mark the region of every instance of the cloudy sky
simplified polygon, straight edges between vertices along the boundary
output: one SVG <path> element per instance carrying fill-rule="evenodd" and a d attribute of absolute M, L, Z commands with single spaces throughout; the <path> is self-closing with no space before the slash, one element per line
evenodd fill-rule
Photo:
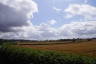
<path fill-rule="evenodd" d="M 69 38 L 92 38 L 96 37 L 96 0 L 0 0 L 0 38 L 7 39 L 21 39 L 38 40 L 54 39 Z"/>

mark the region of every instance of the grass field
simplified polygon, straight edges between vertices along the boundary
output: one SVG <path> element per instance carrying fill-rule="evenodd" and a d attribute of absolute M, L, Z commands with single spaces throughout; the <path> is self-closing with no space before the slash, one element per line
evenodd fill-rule
<path fill-rule="evenodd" d="M 49 43 L 51 42 L 48 43 L 48 42 L 44 44 L 44 42 L 42 43 L 40 42 L 31 44 L 29 43 L 30 44 L 25 44 L 23 43 L 19 45 L 16 46 L 25 47 L 36 49 L 43 50 L 48 50 L 61 52 L 66 53 L 70 53 L 83 55 L 92 56 L 96 56 L 96 40 L 91 40 L 93 41 L 86 41 L 77 43 L 79 42 L 77 42 L 73 43 L 75 42 L 70 43 L 56 42 L 51 43 L 53 42 Z M 60 44 L 59 45 L 59 43 L 60 43 Z"/>

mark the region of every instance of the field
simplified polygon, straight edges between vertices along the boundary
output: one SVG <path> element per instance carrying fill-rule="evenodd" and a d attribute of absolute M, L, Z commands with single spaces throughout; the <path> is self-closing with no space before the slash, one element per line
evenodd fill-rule
<path fill-rule="evenodd" d="M 96 64 L 96 40 L 82 40 L 78 41 L 80 40 L 76 41 L 72 40 L 73 41 L 45 41 L 29 42 L 20 42 L 20 41 L 14 44 L 12 43 L 6 43 L 1 45 L 0 48 L 0 64 Z"/>
<path fill-rule="evenodd" d="M 70 53 L 82 55 L 92 56 L 96 56 L 96 40 L 94 40 L 90 41 L 78 42 L 67 43 L 61 42 L 52 42 L 54 43 L 50 42 L 52 43 L 48 42 L 46 43 L 45 41 L 45 45 L 43 41 L 43 43 L 39 42 L 40 43 L 35 43 L 29 44 L 31 43 L 24 44 L 24 43 L 17 45 L 17 46 L 30 48 L 42 50 L 48 50 L 61 52 L 66 53 Z M 60 43 L 60 44 L 59 45 L 59 43 Z"/>

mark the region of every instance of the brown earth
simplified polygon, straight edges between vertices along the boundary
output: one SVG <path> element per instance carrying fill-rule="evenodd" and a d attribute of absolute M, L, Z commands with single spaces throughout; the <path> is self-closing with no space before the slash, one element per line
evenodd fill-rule
<path fill-rule="evenodd" d="M 61 52 L 66 53 L 70 53 L 83 55 L 94 56 L 96 56 L 96 40 L 92 40 L 92 41 L 78 42 L 80 43 L 77 42 L 73 43 L 75 42 L 69 43 L 61 43 L 60 41 L 60 45 L 58 41 L 58 43 L 51 43 L 47 44 L 49 43 L 45 44 L 44 45 L 44 41 L 42 45 L 42 43 L 38 43 L 36 44 L 37 43 L 33 44 L 25 45 L 27 44 L 22 45 L 24 44 L 20 45 L 19 44 L 16 46 L 26 47 L 35 49 L 44 50 L 48 50 Z"/>

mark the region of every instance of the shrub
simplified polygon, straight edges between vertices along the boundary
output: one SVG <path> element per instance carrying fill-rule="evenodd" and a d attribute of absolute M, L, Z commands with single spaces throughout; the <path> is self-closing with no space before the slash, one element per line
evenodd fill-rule
<path fill-rule="evenodd" d="M 0 64 L 96 64 L 96 59 L 95 58 L 91 58 L 84 56 L 75 55 L 71 54 L 64 54 L 56 52 L 50 51 L 46 51 L 36 50 L 29 48 L 24 48 L 18 47 L 14 46 L 16 47 L 12 46 L 2 46 L 0 49 L 0 58 L 1 62 L 0 60 L 1 63 Z"/>

